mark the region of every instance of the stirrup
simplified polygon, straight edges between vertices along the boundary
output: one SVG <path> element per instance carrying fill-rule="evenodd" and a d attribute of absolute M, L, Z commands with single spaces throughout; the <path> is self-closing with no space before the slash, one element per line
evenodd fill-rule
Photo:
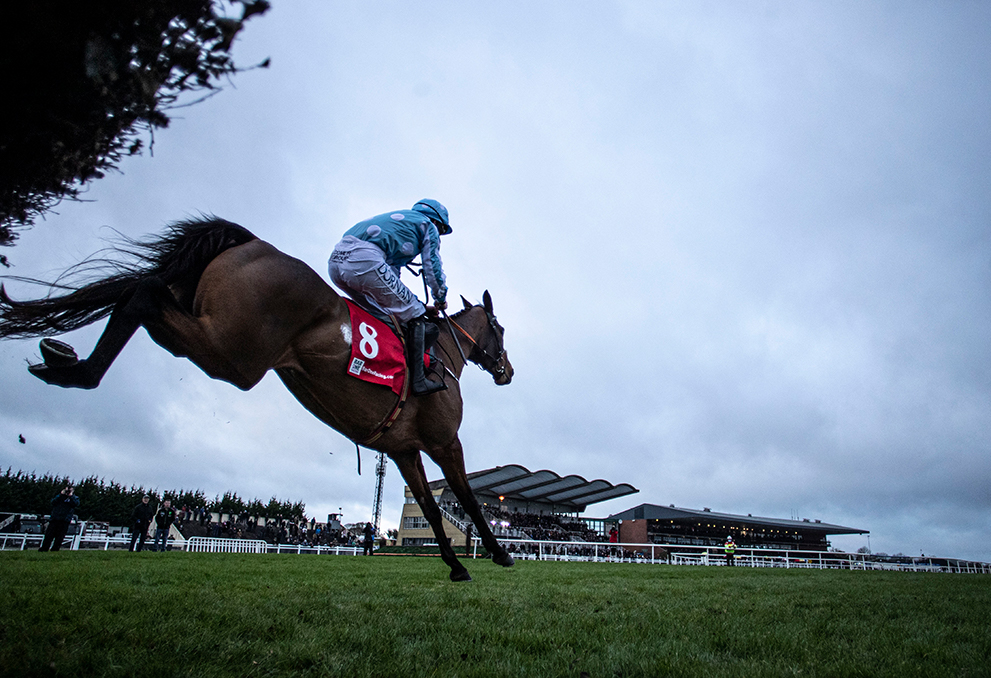
<path fill-rule="evenodd" d="M 442 381 L 438 382 L 429 379 L 424 376 L 422 380 L 413 380 L 412 387 L 412 392 L 415 397 L 424 396 L 432 394 L 439 391 L 446 390 L 448 387 L 446 383 Z"/>
<path fill-rule="evenodd" d="M 412 357 L 412 364 L 409 365 L 409 369 L 411 382 L 411 389 L 414 396 L 422 396 L 431 394 L 442 390 L 446 390 L 448 387 L 442 376 L 438 375 L 439 380 L 434 378 L 429 374 L 424 363 L 424 358 L 421 353 L 418 360 L 416 356 Z M 438 374 L 432 370 L 430 370 L 434 374 Z"/>

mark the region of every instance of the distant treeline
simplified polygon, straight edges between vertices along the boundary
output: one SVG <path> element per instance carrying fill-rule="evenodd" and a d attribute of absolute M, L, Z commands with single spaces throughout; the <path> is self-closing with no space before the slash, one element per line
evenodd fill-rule
<path fill-rule="evenodd" d="M 48 474 L 39 477 L 36 473 L 14 472 L 9 467 L 5 474 L 0 476 L 0 511 L 46 515 L 50 512 L 52 498 L 70 483 L 80 500 L 76 515 L 83 520 L 105 521 L 113 525 L 129 525 L 133 509 L 146 493 L 152 497 L 151 503 L 155 508 L 162 500 L 170 499 L 174 508 L 180 509 L 184 506 L 191 510 L 204 507 L 211 512 L 242 515 L 272 519 L 303 520 L 305 516 L 305 503 L 281 501 L 274 497 L 265 504 L 257 499 L 245 501 L 234 492 L 228 492 L 209 501 L 202 490 L 168 490 L 161 492 L 139 486 L 126 487 L 115 481 L 106 482 L 103 478 L 92 476 L 79 481 Z"/>

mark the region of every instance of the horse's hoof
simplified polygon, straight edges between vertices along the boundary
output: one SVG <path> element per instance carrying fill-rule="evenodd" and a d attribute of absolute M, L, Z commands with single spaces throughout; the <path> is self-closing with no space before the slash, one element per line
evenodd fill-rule
<path fill-rule="evenodd" d="M 467 570 L 463 570 L 459 572 L 452 571 L 450 575 L 450 579 L 455 582 L 468 581 L 472 580 Z"/>
<path fill-rule="evenodd" d="M 493 562 L 504 567 L 509 567 L 513 566 L 515 561 L 511 554 L 505 552 L 492 558 Z"/>
<path fill-rule="evenodd" d="M 78 364 L 55 368 L 45 364 L 28 365 L 28 369 L 30 373 L 48 384 L 68 388 L 95 389 L 99 382 L 93 383 L 93 379 L 80 379 L 85 374 L 77 368 L 82 364 Z"/>
<path fill-rule="evenodd" d="M 45 364 L 50 367 L 66 367 L 78 363 L 78 356 L 72 347 L 66 343 L 53 339 L 45 338 L 40 341 L 39 348 Z"/>

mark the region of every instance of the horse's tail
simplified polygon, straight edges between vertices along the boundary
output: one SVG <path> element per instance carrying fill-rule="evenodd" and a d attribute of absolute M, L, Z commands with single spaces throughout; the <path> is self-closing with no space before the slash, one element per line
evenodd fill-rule
<path fill-rule="evenodd" d="M 119 300 L 144 279 L 159 278 L 172 288 L 181 304 L 190 308 L 197 283 L 207 265 L 223 251 L 258 238 L 239 225 L 214 217 L 204 217 L 173 223 L 161 236 L 145 241 L 122 238 L 123 243 L 110 249 L 118 258 L 91 258 L 71 268 L 53 283 L 23 278 L 18 279 L 47 286 L 51 289 L 71 290 L 68 294 L 23 302 L 13 301 L 0 284 L 0 338 L 24 338 L 64 333 L 93 323 L 108 315 Z M 67 279 L 83 277 L 91 278 L 100 273 L 103 277 L 88 282 L 73 283 Z"/>

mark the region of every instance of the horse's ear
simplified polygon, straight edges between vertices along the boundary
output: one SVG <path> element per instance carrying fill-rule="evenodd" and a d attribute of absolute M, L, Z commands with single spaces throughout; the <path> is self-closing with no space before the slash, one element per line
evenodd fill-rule
<path fill-rule="evenodd" d="M 483 294 L 483 307 L 489 314 L 493 314 L 493 307 L 491 297 L 487 289 Z"/>
<path fill-rule="evenodd" d="M 473 305 L 462 295 L 461 294 L 461 299 L 463 303 L 465 309 L 469 309 L 473 307 Z"/>

